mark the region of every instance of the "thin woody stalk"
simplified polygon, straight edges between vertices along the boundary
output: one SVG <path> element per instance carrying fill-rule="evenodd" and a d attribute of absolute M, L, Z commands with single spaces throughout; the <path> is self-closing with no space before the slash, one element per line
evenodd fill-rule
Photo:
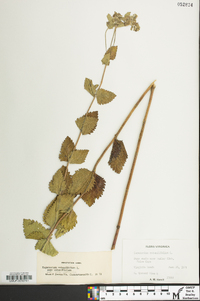
<path fill-rule="evenodd" d="M 152 100 L 153 94 L 155 89 L 155 85 L 154 83 L 151 87 L 151 92 L 149 101 L 145 115 L 143 121 L 142 127 L 140 132 L 134 157 L 129 177 L 125 191 L 120 213 L 118 223 L 117 225 L 115 234 L 112 245 L 111 250 L 114 250 L 115 248 L 119 232 L 122 220 L 127 197 L 131 182 L 135 166 L 139 151 L 141 142 L 143 136 L 144 130 L 148 115 Z"/>

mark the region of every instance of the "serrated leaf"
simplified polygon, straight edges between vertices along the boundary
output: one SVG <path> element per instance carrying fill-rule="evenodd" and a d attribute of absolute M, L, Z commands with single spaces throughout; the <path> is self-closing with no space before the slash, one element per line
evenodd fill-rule
<path fill-rule="evenodd" d="M 66 186 L 66 190 L 64 190 L 60 193 L 63 194 L 67 194 L 68 188 L 69 186 L 72 182 L 72 178 L 68 170 L 66 173 L 66 166 L 62 166 L 60 169 L 63 175 Z"/>
<path fill-rule="evenodd" d="M 24 234 L 27 239 L 36 239 L 36 240 L 40 239 L 45 238 L 49 235 L 50 231 L 51 230 L 46 229 L 41 224 L 36 221 L 28 219 L 24 219 L 23 222 L 23 224 Z"/>
<path fill-rule="evenodd" d="M 58 197 L 54 198 L 46 208 L 43 215 L 43 219 L 44 223 L 50 226 L 51 227 L 53 226 L 58 218 L 57 204 L 56 203 L 57 198 Z"/>
<path fill-rule="evenodd" d="M 55 237 L 58 238 L 71 230 L 76 226 L 77 222 L 77 217 L 76 213 L 72 210 L 59 224 L 57 227 L 57 230 L 55 234 Z"/>
<path fill-rule="evenodd" d="M 63 213 L 68 212 L 72 209 L 73 201 L 74 196 L 70 194 L 63 194 L 65 195 L 60 195 L 58 196 L 54 199 L 52 201 L 46 208 L 43 215 L 43 219 L 44 223 L 50 226 L 50 227 L 54 226 L 57 221 Z"/>
<path fill-rule="evenodd" d="M 87 155 L 89 151 L 90 150 L 78 150 L 74 149 L 75 146 L 71 138 L 67 137 L 64 141 L 62 145 L 61 150 L 59 155 L 59 159 L 62 161 L 66 161 L 72 164 L 80 164 L 84 162 Z"/>
<path fill-rule="evenodd" d="M 97 85 L 93 85 L 93 84 L 92 80 L 91 80 L 87 78 L 85 78 L 84 86 L 85 90 L 89 92 L 92 96 L 95 96 L 97 87 L 99 86 Z"/>
<path fill-rule="evenodd" d="M 64 179 L 64 175 L 61 169 L 61 167 L 54 175 L 52 179 L 49 184 L 49 190 L 54 193 L 58 194 L 58 195 L 63 193 L 63 191 L 66 191 L 67 187 L 67 185 Z"/>
<path fill-rule="evenodd" d="M 78 169 L 72 177 L 72 183 L 69 188 L 68 192 L 75 195 L 85 193 L 92 189 L 94 185 L 95 179 L 93 173 L 87 169 Z"/>
<path fill-rule="evenodd" d="M 113 170 L 117 173 L 120 173 L 125 163 L 128 156 L 124 145 L 122 141 L 115 139 L 115 141 L 114 141 L 111 153 L 110 158 L 108 163 Z"/>
<path fill-rule="evenodd" d="M 86 157 L 89 151 L 90 150 L 74 150 L 69 157 L 69 163 L 74 164 L 81 164 L 81 163 L 85 162 Z"/>
<path fill-rule="evenodd" d="M 64 195 L 61 195 L 57 197 L 57 210 L 60 214 L 60 212 L 65 213 L 66 213 L 72 210 L 73 205 L 73 201 L 74 197 L 75 196 L 68 194 Z"/>
<path fill-rule="evenodd" d="M 36 244 L 35 247 L 36 251 L 37 249 L 46 254 L 52 256 L 52 257 L 57 255 L 58 253 L 58 252 L 54 247 L 51 242 L 46 240 L 47 239 L 43 239 L 39 240 Z"/>
<path fill-rule="evenodd" d="M 106 51 L 105 55 L 108 54 L 110 54 L 110 60 L 114 60 L 116 56 L 118 46 L 112 46 Z"/>
<path fill-rule="evenodd" d="M 103 59 L 101 60 L 103 64 L 108 65 L 110 64 L 110 60 L 114 60 L 116 56 L 117 50 L 118 47 L 116 46 L 111 46 L 105 53 Z"/>
<path fill-rule="evenodd" d="M 89 112 L 86 117 L 86 114 L 76 120 L 76 123 L 78 127 L 81 131 L 83 135 L 90 134 L 94 131 L 97 125 L 98 119 L 98 112 L 96 111 L 92 112 Z"/>
<path fill-rule="evenodd" d="M 68 135 L 62 144 L 59 156 L 59 159 L 62 161 L 68 161 L 69 156 L 73 150 L 75 145 L 74 144 L 70 137 L 69 138 Z"/>
<path fill-rule="evenodd" d="M 105 180 L 101 177 L 98 175 L 96 174 L 94 175 L 95 179 L 95 183 L 92 189 L 88 192 L 83 195 L 82 198 L 86 203 L 88 206 L 92 206 L 95 202 L 95 199 L 97 199 L 101 197 L 103 193 L 105 186 Z"/>
<path fill-rule="evenodd" d="M 107 65 L 107 67 L 110 63 L 110 53 L 106 53 L 108 54 L 105 54 L 102 60 L 101 59 L 102 64 Z"/>
<path fill-rule="evenodd" d="M 97 95 L 96 93 L 97 101 L 100 104 L 106 104 L 112 101 L 116 96 L 114 93 L 103 89 L 99 89 L 98 91 L 97 89 Z"/>

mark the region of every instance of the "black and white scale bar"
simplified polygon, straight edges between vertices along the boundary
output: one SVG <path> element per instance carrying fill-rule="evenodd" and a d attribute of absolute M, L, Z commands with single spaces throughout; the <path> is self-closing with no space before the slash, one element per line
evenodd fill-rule
<path fill-rule="evenodd" d="M 103 290 L 107 292 L 127 292 L 128 288 L 127 286 L 120 286 L 122 287 L 116 286 L 118 287 L 112 286 L 108 286 L 106 287 L 102 287 L 102 291 Z"/>
<path fill-rule="evenodd" d="M 124 292 L 129 293 L 134 292 L 132 293 L 140 292 L 138 293 L 145 292 L 168 292 L 169 290 L 169 286 L 109 286 L 103 287 L 103 286 L 99 289 L 103 292 L 108 293 L 112 292 L 117 292 L 121 293 Z"/>
<path fill-rule="evenodd" d="M 150 286 L 147 288 L 148 292 L 154 292 L 155 291 L 155 287 L 154 286 Z"/>
<path fill-rule="evenodd" d="M 154 286 L 137 286 L 105 286 L 99 287 L 100 291 L 99 300 L 112 301 L 116 301 L 121 300 L 125 301 L 127 300 L 131 301 L 138 300 L 176 300 L 174 299 L 183 300 L 189 299 L 192 300 L 199 300 L 199 285 L 191 286 L 172 286 L 174 285 L 169 286 L 165 285 L 161 286 L 156 285 Z"/>

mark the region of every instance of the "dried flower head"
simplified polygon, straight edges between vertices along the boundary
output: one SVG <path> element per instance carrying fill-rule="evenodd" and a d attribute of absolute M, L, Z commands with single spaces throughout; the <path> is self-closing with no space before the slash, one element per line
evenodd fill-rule
<path fill-rule="evenodd" d="M 112 17 L 109 13 L 107 16 L 108 21 L 107 24 L 108 28 L 111 29 L 114 27 L 122 27 L 124 26 L 123 19 L 122 15 L 120 13 L 116 13 L 116 11 L 113 15 Z"/>
<path fill-rule="evenodd" d="M 137 17 L 137 14 L 133 14 L 131 17 L 131 12 L 126 13 L 123 18 L 123 16 L 119 13 L 115 12 L 114 13 L 112 17 L 109 13 L 107 16 L 108 22 L 106 23 L 109 30 L 110 29 L 120 27 L 129 26 L 130 24 L 131 28 L 130 29 L 134 31 L 138 31 L 140 30 L 140 26 L 139 25 L 136 21 Z"/>

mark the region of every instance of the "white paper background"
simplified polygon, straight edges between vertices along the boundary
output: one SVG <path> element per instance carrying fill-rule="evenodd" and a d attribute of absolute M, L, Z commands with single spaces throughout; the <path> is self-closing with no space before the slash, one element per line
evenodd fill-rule
<path fill-rule="evenodd" d="M 41 222 L 44 209 L 53 198 L 47 187 L 52 176 L 61 165 L 58 158 L 61 144 L 67 135 L 75 141 L 78 135 L 75 119 L 83 115 L 91 102 L 91 97 L 83 88 L 85 77 L 91 78 L 95 84 L 99 83 L 103 69 L 101 62 L 105 49 L 104 42 L 106 15 L 115 11 L 124 14 L 129 11 L 137 14 L 141 30 L 136 33 L 124 28 L 118 29 L 116 43 L 119 47 L 116 60 L 112 62 L 107 70 L 102 87 L 114 92 L 118 97 L 111 103 L 104 106 L 93 105 L 92 110 L 98 110 L 100 118 L 97 129 L 93 134 L 81 138 L 78 147 L 90 149 L 86 162 L 81 167 L 92 168 L 96 160 L 111 139 L 134 104 L 150 83 L 156 79 L 156 88 L 129 194 L 116 249 L 113 253 L 113 282 L 121 282 L 122 260 L 122 239 L 197 239 L 198 221 L 198 0 L 192 0 L 193 7 L 180 7 L 175 0 L 134 0 L 115 1 L 109 0 L 95 1 L 89 0 L 85 1 L 71 0 L 9 1 L 1 0 L 0 5 L 0 105 L 1 155 L 0 159 L 1 203 L 0 230 L 1 234 L 0 263 L 0 271 L 33 271 L 36 267 L 36 252 L 34 248 L 35 240 L 25 240 L 22 229 L 22 218 L 34 219 Z M 106 187 L 103 197 L 90 209 L 82 200 L 74 207 L 78 217 L 78 225 L 74 230 L 54 242 L 58 251 L 105 251 L 110 249 L 141 125 L 148 98 L 140 105 L 119 137 L 125 144 L 129 157 L 121 174 L 115 174 L 108 165 L 109 152 L 98 166 L 97 173 L 106 179 Z M 70 166 L 71 173 L 81 166 Z"/>

